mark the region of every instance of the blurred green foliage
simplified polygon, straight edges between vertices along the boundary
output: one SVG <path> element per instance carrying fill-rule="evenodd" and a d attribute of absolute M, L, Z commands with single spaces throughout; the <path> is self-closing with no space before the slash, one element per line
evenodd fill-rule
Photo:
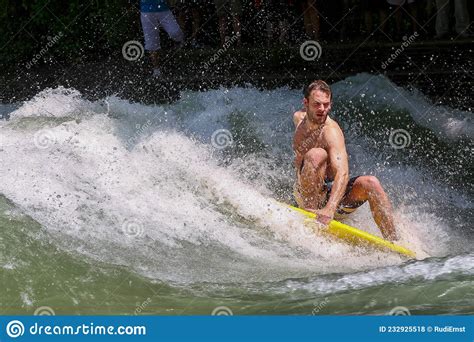
<path fill-rule="evenodd" d="M 56 43 L 49 46 L 43 58 L 47 63 L 48 55 L 61 59 L 75 59 L 91 54 L 99 54 L 112 50 L 120 51 L 123 43 L 132 39 L 140 39 L 139 13 L 137 9 L 138 2 L 127 0 L 69 0 L 65 1 L 51 0 L 0 0 L 0 62 L 4 65 L 28 62 L 55 38 Z"/>

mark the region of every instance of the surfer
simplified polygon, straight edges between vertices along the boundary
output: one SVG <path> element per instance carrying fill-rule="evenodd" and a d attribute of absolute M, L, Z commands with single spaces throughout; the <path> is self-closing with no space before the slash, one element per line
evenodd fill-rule
<path fill-rule="evenodd" d="M 320 222 L 327 225 L 333 218 L 336 213 L 342 215 L 351 213 L 368 200 L 374 220 L 378 226 L 384 238 L 392 241 L 399 239 L 395 229 L 391 204 L 387 195 L 376 177 L 368 175 L 354 177 L 349 179 L 349 173 L 348 160 L 343 133 L 337 122 L 328 116 L 331 109 L 332 95 L 329 85 L 321 80 L 313 81 L 305 90 L 303 102 L 306 111 L 295 111 L 293 118 L 296 128 L 293 143 L 295 155 L 294 165 L 297 173 L 294 195 L 299 207 L 317 214 Z"/>

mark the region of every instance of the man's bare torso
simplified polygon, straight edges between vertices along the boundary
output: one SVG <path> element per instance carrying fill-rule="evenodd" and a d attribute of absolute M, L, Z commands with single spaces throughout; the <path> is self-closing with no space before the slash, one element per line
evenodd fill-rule
<path fill-rule="evenodd" d="M 341 130 L 338 124 L 328 116 L 324 124 L 314 128 L 310 128 L 305 118 L 305 112 L 296 112 L 294 116 L 294 121 L 296 128 L 293 143 L 293 147 L 295 154 L 295 167 L 298 172 L 301 170 L 304 156 L 311 148 L 322 148 L 328 152 L 328 148 L 329 144 L 333 143 L 328 137 L 327 133 L 331 130 Z M 329 158 L 326 178 L 332 180 L 334 177 L 334 173 L 331 166 L 332 162 Z"/>

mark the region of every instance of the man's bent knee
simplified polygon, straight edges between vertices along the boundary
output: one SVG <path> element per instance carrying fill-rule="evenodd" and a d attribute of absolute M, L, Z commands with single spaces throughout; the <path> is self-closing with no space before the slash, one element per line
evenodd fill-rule
<path fill-rule="evenodd" d="M 321 165 L 325 165 L 327 161 L 328 155 L 326 151 L 324 149 L 320 148 L 312 148 L 305 154 L 304 159 L 305 163 L 310 163 L 316 168 L 320 167 Z"/>
<path fill-rule="evenodd" d="M 383 192 L 383 189 L 381 184 L 377 177 L 373 176 L 363 176 L 361 180 L 360 179 L 361 184 L 366 191 L 369 192 L 378 193 Z"/>

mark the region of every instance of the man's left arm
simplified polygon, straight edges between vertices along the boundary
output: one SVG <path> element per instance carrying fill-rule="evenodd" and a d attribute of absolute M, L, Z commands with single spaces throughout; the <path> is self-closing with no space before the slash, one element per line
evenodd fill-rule
<path fill-rule="evenodd" d="M 327 131 L 326 139 L 328 156 L 330 163 L 329 167 L 334 175 L 334 179 L 329 199 L 325 207 L 318 211 L 320 215 L 326 217 L 321 217 L 321 221 L 326 224 L 333 218 L 338 206 L 344 195 L 349 178 L 348 158 L 345 146 L 344 136 L 341 130 L 337 127 Z"/>

